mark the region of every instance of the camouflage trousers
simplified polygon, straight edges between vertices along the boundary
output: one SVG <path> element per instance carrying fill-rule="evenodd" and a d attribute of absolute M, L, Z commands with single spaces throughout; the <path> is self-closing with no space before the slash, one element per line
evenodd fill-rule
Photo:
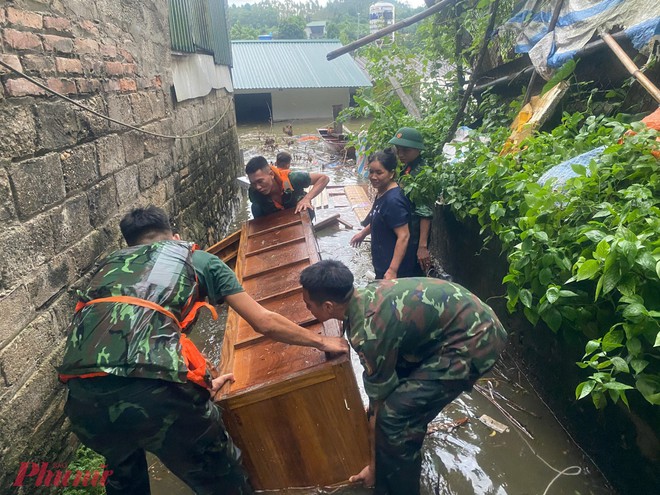
<path fill-rule="evenodd" d="M 84 444 L 106 458 L 107 470 L 113 471 L 106 483 L 107 495 L 148 495 L 150 491 L 145 450 L 154 453 L 167 468 L 187 484 L 199 495 L 223 494 L 240 495 L 253 493 L 240 464 L 240 450 L 235 446 L 225 430 L 220 409 L 210 401 L 208 392 L 192 383 L 180 384 L 160 380 L 106 376 L 97 378 L 75 379 L 68 381 L 69 391 L 65 411 L 71 422 L 73 431 Z"/>
<path fill-rule="evenodd" d="M 443 408 L 454 400 L 464 391 L 471 390 L 475 379 L 455 380 L 415 380 L 413 371 L 384 401 L 380 406 L 376 420 L 375 433 L 376 461 L 376 481 L 374 494 L 379 495 L 415 495 L 420 493 L 421 459 L 421 449 L 426 433 L 428 424 L 436 417 Z"/>

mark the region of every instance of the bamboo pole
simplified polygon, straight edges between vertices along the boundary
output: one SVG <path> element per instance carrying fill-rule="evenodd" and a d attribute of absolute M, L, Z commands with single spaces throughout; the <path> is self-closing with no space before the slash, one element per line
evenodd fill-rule
<path fill-rule="evenodd" d="M 431 7 L 409 18 L 386 27 L 372 34 L 366 36 L 336 50 L 329 52 L 326 57 L 328 61 L 332 60 L 341 55 L 351 52 L 358 48 L 383 37 L 393 32 L 401 29 L 417 22 L 443 9 L 443 8 L 456 2 L 458 0 L 442 0 Z"/>
<path fill-rule="evenodd" d="M 641 72 L 633 61 L 625 52 L 611 35 L 603 31 L 599 33 L 603 40 L 609 47 L 623 64 L 630 74 L 634 76 L 639 82 L 659 104 L 660 102 L 660 89 L 651 82 L 645 74 Z"/>

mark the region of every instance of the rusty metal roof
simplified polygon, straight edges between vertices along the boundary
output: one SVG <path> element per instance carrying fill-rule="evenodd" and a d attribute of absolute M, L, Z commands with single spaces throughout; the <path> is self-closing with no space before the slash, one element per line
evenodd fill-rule
<path fill-rule="evenodd" d="M 326 59 L 327 53 L 343 46 L 338 40 L 277 40 L 275 41 L 232 41 L 233 81 L 235 90 L 258 89 L 325 88 L 358 87 L 371 86 L 371 82 L 349 54 L 330 61 Z"/>

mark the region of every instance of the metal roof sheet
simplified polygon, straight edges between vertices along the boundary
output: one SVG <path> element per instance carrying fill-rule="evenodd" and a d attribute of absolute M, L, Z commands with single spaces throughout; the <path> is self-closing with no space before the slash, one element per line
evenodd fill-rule
<path fill-rule="evenodd" d="M 328 62 L 326 58 L 327 53 L 342 46 L 341 42 L 334 40 L 278 40 L 274 41 L 232 41 L 233 81 L 235 90 L 248 89 L 332 88 L 343 87 L 360 87 L 371 86 L 370 81 L 358 66 L 350 55 L 345 55 Z"/>

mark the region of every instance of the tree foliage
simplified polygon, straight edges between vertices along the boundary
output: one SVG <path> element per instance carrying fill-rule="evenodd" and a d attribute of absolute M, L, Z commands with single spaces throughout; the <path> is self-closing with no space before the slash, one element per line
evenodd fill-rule
<path fill-rule="evenodd" d="M 306 24 L 303 18 L 299 16 L 290 16 L 292 17 L 285 18 L 280 21 L 278 25 L 276 39 L 306 39 L 305 28 Z"/>
<path fill-rule="evenodd" d="M 467 142 L 445 146 L 445 132 L 453 118 L 471 66 L 483 40 L 488 0 L 466 1 L 422 24 L 413 45 L 396 42 L 383 51 L 373 47 L 362 50 L 375 86 L 356 95 L 357 108 L 349 109 L 345 114 L 373 117 L 367 136 L 372 150 L 384 147 L 397 128 L 406 125 L 417 127 L 424 136 L 430 165 L 417 176 L 403 181 L 403 187 L 414 199 L 427 201 L 441 198 L 460 220 L 477 219 L 487 240 L 496 236 L 510 265 L 504 281 L 509 311 L 523 313 L 534 326 L 542 322 L 562 339 L 581 342 L 586 351 L 577 365 L 584 370 L 584 380 L 576 386 L 576 399 L 590 397 L 597 408 L 604 407 L 608 401 L 628 403 L 632 392 L 654 405 L 660 405 L 660 239 L 660 170 L 658 133 L 638 124 L 628 124 L 626 116 L 589 115 L 596 107 L 594 89 L 585 93 L 583 86 L 567 68 L 562 76 L 572 78 L 570 97 L 584 100 L 585 112 L 564 113 L 561 125 L 526 139 L 516 153 L 501 153 L 510 132 L 508 126 L 519 111 L 522 97 L 508 101 L 486 94 L 470 101 L 466 121 L 473 129 Z M 572 167 L 576 176 L 565 183 L 538 184 L 538 178 L 552 166 L 600 146 L 604 147 L 601 155 L 587 164 Z M 402 89 L 415 100 L 423 116 L 415 122 L 397 96 L 388 75 L 395 75 Z M 491 48 L 498 60 L 511 56 L 509 39 L 502 40 Z M 607 91 L 608 107 L 616 109 L 625 96 L 625 92 Z M 512 3 L 504 2 L 498 16 L 504 19 L 511 13 Z M 452 162 L 442 152 L 454 149 Z"/>
<path fill-rule="evenodd" d="M 299 36 L 299 32 L 293 28 L 290 19 L 303 19 L 303 30 L 307 22 L 314 21 L 327 21 L 326 38 L 331 39 L 339 39 L 342 43 L 347 44 L 369 33 L 369 6 L 373 4 L 373 0 L 336 0 L 328 2 L 326 6 L 321 6 L 318 0 L 299 1 L 289 0 L 278 1 L 272 0 L 262 0 L 254 3 L 237 6 L 230 6 L 228 12 L 231 39 L 254 39 L 260 34 L 277 33 L 282 31 L 281 24 L 285 23 L 286 36 Z M 396 11 L 397 20 L 406 18 L 422 9 L 413 9 L 406 4 L 393 1 Z M 410 26 L 402 34 L 414 32 L 418 26 Z M 303 36 L 287 39 L 301 39 Z M 246 38 L 240 38 L 236 36 L 250 36 Z M 239 24 L 238 28 L 234 27 Z"/>

